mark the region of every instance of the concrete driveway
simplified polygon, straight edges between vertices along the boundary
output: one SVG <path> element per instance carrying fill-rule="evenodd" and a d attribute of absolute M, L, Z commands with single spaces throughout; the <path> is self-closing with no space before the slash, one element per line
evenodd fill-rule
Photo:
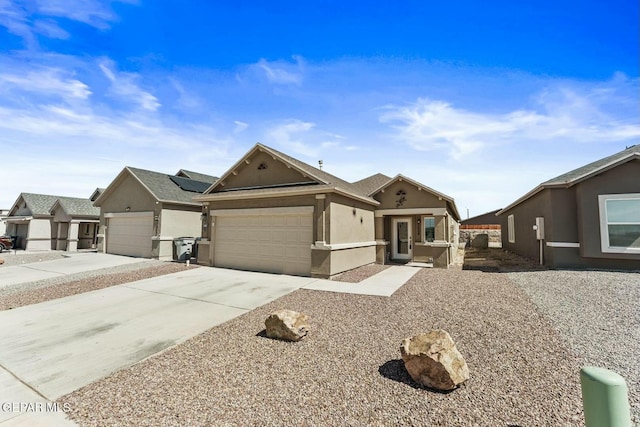
<path fill-rule="evenodd" d="M 212 268 L 195 268 L 190 270 L 99 290 L 11 310 L 0 313 L 0 401 L 4 406 L 0 411 L 0 425 L 37 425 L 39 419 L 44 418 L 44 425 L 64 424 L 66 420 L 61 412 L 53 413 L 9 406 L 5 403 L 44 402 L 51 401 L 120 369 L 131 365 L 164 349 L 188 339 L 208 329 L 302 287 L 323 281 L 317 279 Z"/>

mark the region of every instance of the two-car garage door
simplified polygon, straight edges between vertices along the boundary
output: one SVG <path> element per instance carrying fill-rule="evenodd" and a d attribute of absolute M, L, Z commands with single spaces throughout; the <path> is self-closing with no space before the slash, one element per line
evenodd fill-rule
<path fill-rule="evenodd" d="M 153 212 L 137 212 L 135 213 L 107 214 L 106 247 L 106 252 L 112 254 L 124 255 L 134 257 L 151 258 L 152 254 L 153 218 Z"/>
<path fill-rule="evenodd" d="M 276 209 L 256 209 L 219 212 L 216 216 L 214 245 L 215 249 L 215 266 L 276 273 L 309 276 L 311 271 L 311 250 L 313 231 L 312 209 L 283 210 Z"/>

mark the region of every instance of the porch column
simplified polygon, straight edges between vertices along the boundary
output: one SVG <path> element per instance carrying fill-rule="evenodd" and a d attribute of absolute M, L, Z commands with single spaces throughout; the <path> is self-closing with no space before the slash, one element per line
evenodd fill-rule
<path fill-rule="evenodd" d="M 67 243 L 67 251 L 76 252 L 78 248 L 79 228 L 79 223 L 76 221 L 72 221 L 69 225 Z"/>
<path fill-rule="evenodd" d="M 326 194 L 317 194 L 316 197 L 316 204 L 315 215 L 316 227 L 315 246 L 323 246 L 326 242 L 326 226 L 325 228 L 326 220 Z"/>
<path fill-rule="evenodd" d="M 386 259 L 387 244 L 384 235 L 384 216 L 375 216 L 374 221 L 374 233 L 376 244 L 376 264 L 385 264 L 387 260 Z"/>

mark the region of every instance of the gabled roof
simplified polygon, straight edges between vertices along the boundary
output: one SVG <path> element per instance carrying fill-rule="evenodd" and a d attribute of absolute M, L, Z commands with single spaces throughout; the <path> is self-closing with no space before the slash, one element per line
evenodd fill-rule
<path fill-rule="evenodd" d="M 359 189 L 362 193 L 368 195 L 376 189 L 380 187 L 392 179 L 392 178 L 380 173 L 378 173 L 371 176 L 358 181 L 352 183 L 355 187 Z"/>
<path fill-rule="evenodd" d="M 89 200 L 94 201 L 99 197 L 101 193 L 105 192 L 105 188 L 96 188 L 89 198 Z"/>
<path fill-rule="evenodd" d="M 286 186 L 270 189 L 263 188 L 245 189 L 235 189 L 227 190 L 223 189 L 225 180 L 249 158 L 257 151 L 262 151 L 281 161 L 316 182 L 317 186 L 311 186 L 300 191 L 306 192 L 333 191 L 375 205 L 380 204 L 363 192 L 356 186 L 333 175 L 328 173 L 262 144 L 258 143 L 234 165 L 215 183 L 204 193 L 205 195 L 215 193 L 216 195 L 222 192 L 229 193 L 239 196 L 241 190 L 243 196 L 254 194 L 267 195 L 271 193 L 277 193 L 290 192 Z M 204 200 L 209 198 L 203 197 L 196 197 L 195 200 Z"/>
<path fill-rule="evenodd" d="M 157 201 L 167 203 L 172 203 L 192 205 L 200 205 L 193 201 L 194 192 L 185 190 L 171 179 L 172 175 L 126 166 L 120 173 L 98 198 L 94 202 L 95 206 L 100 206 L 103 200 L 109 196 L 114 190 L 118 182 L 128 174 L 138 181 Z"/>
<path fill-rule="evenodd" d="M 500 221 L 496 217 L 497 212 L 501 209 L 497 209 L 495 210 L 471 217 L 461 221 L 461 225 L 483 225 L 496 224 L 500 224 Z"/>
<path fill-rule="evenodd" d="M 50 209 L 51 215 L 59 205 L 68 216 L 75 217 L 79 216 L 84 217 L 100 217 L 100 209 L 93 206 L 93 202 L 89 199 L 65 197 L 59 197 Z"/>
<path fill-rule="evenodd" d="M 452 214 L 454 214 L 456 220 L 460 220 L 460 215 L 458 211 L 453 198 L 449 196 L 435 190 L 412 179 L 402 175 L 403 174 L 398 174 L 393 178 L 389 179 L 389 180 L 373 190 L 369 194 L 371 197 L 383 190 L 395 182 L 404 181 L 409 183 L 420 189 L 423 189 L 429 192 L 446 201 L 450 205 Z"/>
<path fill-rule="evenodd" d="M 23 200 L 32 215 L 43 216 L 50 216 L 50 209 L 59 197 L 59 196 L 39 194 L 29 193 L 21 193 L 17 200 L 9 211 L 10 213 L 17 209 L 21 200 Z"/>
<path fill-rule="evenodd" d="M 212 184 L 218 180 L 218 177 L 213 176 L 183 169 L 180 169 L 174 176 L 182 177 L 202 182 L 206 182 Z"/>
<path fill-rule="evenodd" d="M 541 191 L 547 188 L 569 188 L 581 182 L 631 160 L 636 159 L 640 159 L 640 144 L 630 147 L 620 152 L 593 162 L 581 167 L 560 175 L 542 183 L 511 204 L 496 213 L 496 215 L 500 215 L 530 198 Z"/>

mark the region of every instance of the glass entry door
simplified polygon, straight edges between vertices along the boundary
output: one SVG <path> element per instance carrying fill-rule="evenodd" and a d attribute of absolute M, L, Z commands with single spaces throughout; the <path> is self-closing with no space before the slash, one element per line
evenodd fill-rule
<path fill-rule="evenodd" d="M 408 260 L 412 258 L 412 237 L 411 222 L 410 218 L 394 218 L 392 222 L 392 257 L 395 259 Z"/>

